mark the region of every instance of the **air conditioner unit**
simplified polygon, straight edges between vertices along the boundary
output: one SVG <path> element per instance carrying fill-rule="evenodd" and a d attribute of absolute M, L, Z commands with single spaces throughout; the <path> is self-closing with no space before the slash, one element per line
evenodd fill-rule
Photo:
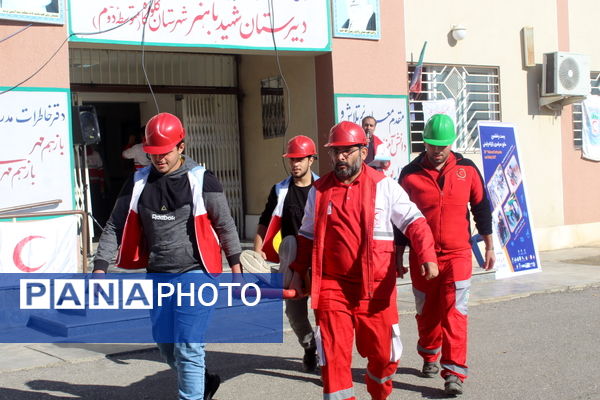
<path fill-rule="evenodd" d="M 590 61 L 589 56 L 580 54 L 564 52 L 553 52 L 543 54 L 542 96 L 586 96 L 590 94 Z"/>

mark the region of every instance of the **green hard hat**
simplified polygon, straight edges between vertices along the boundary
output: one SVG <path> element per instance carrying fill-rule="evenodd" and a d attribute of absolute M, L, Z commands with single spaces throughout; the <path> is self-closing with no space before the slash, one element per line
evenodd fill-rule
<path fill-rule="evenodd" d="M 423 137 L 424 142 L 434 146 L 447 146 L 452 144 L 456 138 L 456 134 L 453 121 L 448 115 L 442 114 L 434 114 L 427 122 L 424 130 Z"/>

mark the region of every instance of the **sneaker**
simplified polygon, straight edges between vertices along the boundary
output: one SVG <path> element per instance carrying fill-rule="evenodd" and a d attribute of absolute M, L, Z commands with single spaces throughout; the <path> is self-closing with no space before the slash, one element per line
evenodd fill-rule
<path fill-rule="evenodd" d="M 216 374 L 211 374 L 205 371 L 204 396 L 204 400 L 212 400 L 214 395 L 220 386 L 221 380 L 220 376 Z"/>
<path fill-rule="evenodd" d="M 458 376 L 451 374 L 445 377 L 444 392 L 449 395 L 461 395 L 463 392 L 463 383 Z"/>
<path fill-rule="evenodd" d="M 422 369 L 422 375 L 427 378 L 433 378 L 438 374 L 440 369 L 438 365 L 434 362 L 424 362 Z"/>
<path fill-rule="evenodd" d="M 271 268 L 268 264 L 266 260 L 264 260 L 260 254 L 254 251 L 250 250 L 245 250 L 241 252 L 240 258 L 240 262 L 243 268 L 246 273 L 255 274 L 256 278 L 257 278 L 268 285 L 270 285 L 270 278 Z"/>
<path fill-rule="evenodd" d="M 317 356 L 316 349 L 312 348 L 313 349 L 305 349 L 305 353 L 303 357 L 303 366 L 305 371 L 308 372 L 313 372 L 316 370 L 318 362 L 316 361 L 318 360 Z"/>

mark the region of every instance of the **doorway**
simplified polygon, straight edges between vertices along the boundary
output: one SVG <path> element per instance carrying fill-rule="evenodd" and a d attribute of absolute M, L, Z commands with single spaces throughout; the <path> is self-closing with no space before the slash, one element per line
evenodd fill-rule
<path fill-rule="evenodd" d="M 97 152 L 101 161 L 93 166 L 88 164 L 88 168 L 101 168 L 101 171 L 93 171 L 104 179 L 90 180 L 90 189 L 92 214 L 99 224 L 104 227 L 122 186 L 135 170 L 132 161 L 123 158 L 121 153 L 126 148 L 131 145 L 131 141 L 141 141 L 140 105 L 135 103 L 90 102 L 83 102 L 87 105 L 93 105 L 96 109 L 100 131 L 100 143 L 90 146 L 92 151 Z M 94 236 L 97 241 L 101 232 L 100 227 L 94 224 Z"/>

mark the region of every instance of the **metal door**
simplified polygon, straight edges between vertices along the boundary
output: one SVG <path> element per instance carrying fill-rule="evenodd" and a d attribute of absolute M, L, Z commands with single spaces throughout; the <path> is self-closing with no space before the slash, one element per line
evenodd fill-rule
<path fill-rule="evenodd" d="M 244 230 L 244 222 L 240 152 L 237 100 L 236 95 L 228 95 L 202 94 L 200 95 L 185 95 L 183 101 L 183 121 L 186 128 L 186 153 L 196 161 L 215 173 L 222 184 L 235 222 L 240 236 Z"/>

